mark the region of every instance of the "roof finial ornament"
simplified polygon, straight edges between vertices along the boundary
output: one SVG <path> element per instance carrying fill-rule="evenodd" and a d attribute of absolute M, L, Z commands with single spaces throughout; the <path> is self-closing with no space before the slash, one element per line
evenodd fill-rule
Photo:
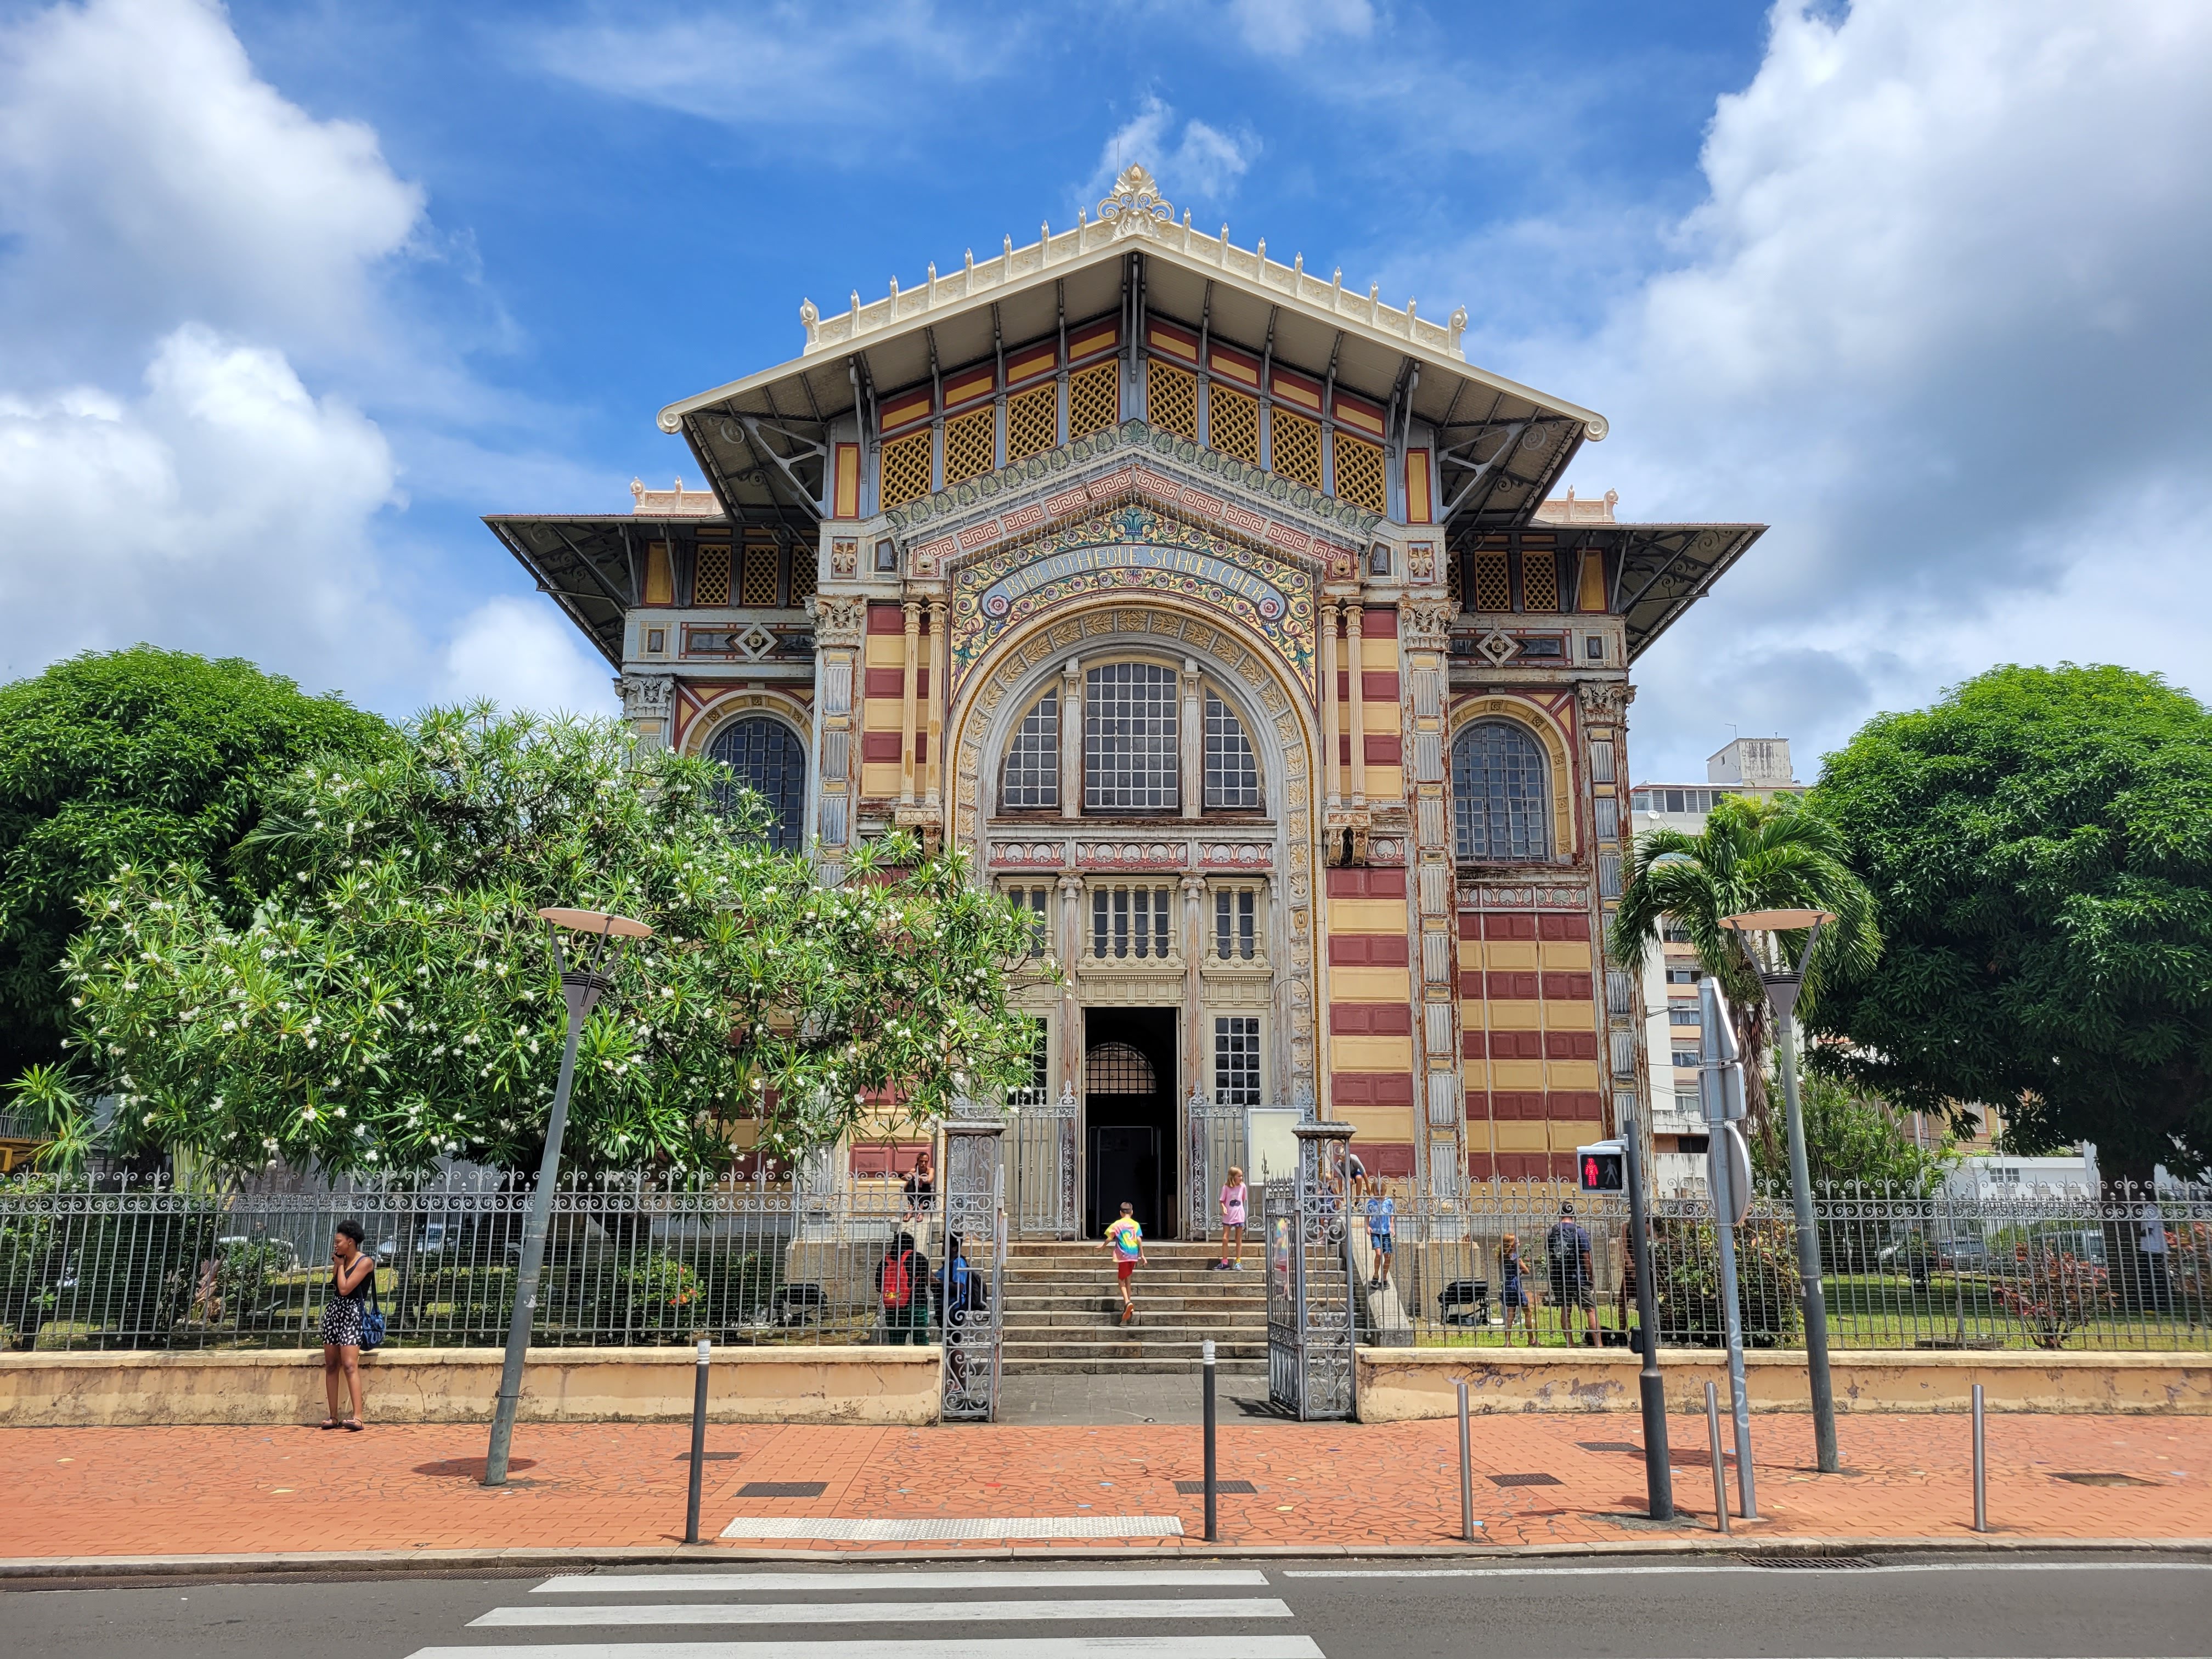
<path fill-rule="evenodd" d="M 1117 229 L 1125 233 L 1152 228 L 1149 222 L 1173 222 L 1173 207 L 1161 197 L 1155 179 L 1141 164 L 1133 162 L 1117 176 L 1112 193 L 1100 201 L 1097 208 L 1102 222 L 1115 221 Z"/>
<path fill-rule="evenodd" d="M 818 337 L 819 311 L 810 298 L 803 298 L 799 311 L 799 317 L 810 347 L 816 343 Z"/>

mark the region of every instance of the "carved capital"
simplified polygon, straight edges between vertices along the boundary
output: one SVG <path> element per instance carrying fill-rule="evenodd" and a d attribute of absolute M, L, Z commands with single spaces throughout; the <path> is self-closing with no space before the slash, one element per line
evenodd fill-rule
<path fill-rule="evenodd" d="M 1456 609 L 1447 598 L 1421 598 L 1407 599 L 1400 608 L 1408 649 L 1443 651 L 1448 647 L 1449 629 Z"/>
<path fill-rule="evenodd" d="M 817 641 L 819 646 L 855 647 L 861 643 L 866 619 L 866 599 L 858 595 L 816 595 L 807 598 L 805 607 L 814 619 Z"/>
<path fill-rule="evenodd" d="M 1617 721 L 1625 718 L 1626 708 L 1636 695 L 1635 688 L 1625 681 L 1583 682 L 1577 687 L 1578 702 L 1584 718 L 1590 720 L 1609 719 Z"/>
<path fill-rule="evenodd" d="M 619 682 L 624 719 L 632 720 L 667 718 L 673 708 L 675 678 L 672 674 L 625 674 Z"/>

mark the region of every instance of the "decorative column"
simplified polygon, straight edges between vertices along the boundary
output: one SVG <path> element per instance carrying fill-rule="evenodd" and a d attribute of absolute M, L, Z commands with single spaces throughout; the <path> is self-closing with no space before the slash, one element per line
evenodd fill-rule
<path fill-rule="evenodd" d="M 1352 804 L 1356 809 L 1366 805 L 1364 710 L 1364 658 L 1362 635 L 1364 619 L 1364 599 L 1348 604 L 1345 608 L 1347 634 L 1346 650 L 1349 661 L 1349 686 L 1350 763 Z"/>
<path fill-rule="evenodd" d="M 853 784 L 851 767 L 856 704 L 855 690 L 856 663 L 863 641 L 866 611 L 865 596 L 817 595 L 808 598 L 807 607 L 814 620 L 817 654 L 817 710 L 816 739 L 817 851 L 826 872 L 841 869 L 849 835 Z"/>
<path fill-rule="evenodd" d="M 1082 876 L 1071 869 L 1059 877 L 1060 963 L 1063 969 L 1061 1006 L 1060 1078 L 1064 1087 L 1072 1090 L 1076 1083 L 1083 1049 L 1080 994 L 1076 966 L 1082 957 L 1083 930 L 1085 921 L 1082 910 L 1085 886 Z"/>
<path fill-rule="evenodd" d="M 1061 726 L 1060 748 L 1060 796 L 1063 819 L 1073 820 L 1081 817 L 1084 777 L 1083 679 L 1079 664 L 1072 659 L 1064 667 L 1060 695 Z"/>
<path fill-rule="evenodd" d="M 1339 731 L 1338 665 L 1338 605 L 1334 600 L 1324 599 L 1321 603 L 1321 664 L 1322 742 L 1325 760 L 1326 805 L 1332 809 L 1340 806 L 1342 799 Z"/>
<path fill-rule="evenodd" d="M 901 804 L 911 805 L 915 800 L 915 744 L 917 721 L 917 678 L 921 604 L 919 599 L 909 597 L 903 600 L 904 647 L 902 696 Z"/>
<path fill-rule="evenodd" d="M 1437 1195 L 1456 1191 L 1467 1171 L 1465 1090 L 1461 1054 L 1456 895 L 1446 811 L 1443 711 L 1452 605 L 1447 598 L 1425 598 L 1409 601 L 1401 610 L 1401 650 L 1407 693 L 1401 713 L 1407 726 L 1413 802 L 1411 844 L 1407 854 L 1418 975 L 1417 1000 L 1425 1121 L 1420 1138 L 1425 1189 Z"/>
<path fill-rule="evenodd" d="M 929 601 L 930 647 L 928 657 L 926 775 L 927 779 L 926 802 L 930 808 L 939 808 L 941 799 L 943 718 L 945 711 L 946 692 L 947 608 L 944 598 L 935 598 Z"/>
<path fill-rule="evenodd" d="M 1202 697 L 1199 665 L 1194 659 L 1184 659 L 1181 678 L 1181 715 L 1179 722 L 1179 760 L 1182 817 L 1194 821 L 1200 816 L 1203 801 L 1205 743 Z"/>
<path fill-rule="evenodd" d="M 624 719 L 636 736 L 641 754 L 670 748 L 673 745 L 674 675 L 625 673 L 618 682 Z"/>

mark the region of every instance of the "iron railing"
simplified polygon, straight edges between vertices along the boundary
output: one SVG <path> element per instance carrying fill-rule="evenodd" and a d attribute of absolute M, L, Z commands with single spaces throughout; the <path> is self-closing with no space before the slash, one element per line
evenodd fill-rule
<path fill-rule="evenodd" d="M 64 1189 L 36 1179 L 0 1183 L 0 1347 L 50 1350 L 315 1347 L 331 1281 L 331 1240 L 341 1219 L 358 1220 L 379 1264 L 375 1282 L 391 1346 L 496 1347 L 505 1341 L 529 1194 L 526 1188 L 449 1187 L 204 1194 L 137 1183 L 106 1190 Z M 622 1178 L 564 1184 L 555 1195 L 532 1343 L 553 1347 L 683 1344 L 702 1336 L 738 1346 L 934 1342 L 941 1328 L 940 1213 L 934 1198 L 910 1203 L 896 1182 L 861 1179 L 821 1194 L 765 1183 L 667 1188 Z M 989 1275 L 996 1263 L 991 1229 L 978 1229 L 965 1243 L 970 1271 Z M 884 1277 L 902 1234 L 913 1241 L 920 1265 Z"/>
<path fill-rule="evenodd" d="M 1815 1200 L 1832 1347 L 1838 1349 L 2060 1349 L 2163 1351 L 2212 1349 L 2212 1190 L 2197 1188 L 2094 1195 L 2052 1189 L 1926 1195 L 1831 1188 Z M 1397 1194 L 1390 1273 L 1383 1286 L 1362 1195 L 1346 1204 L 1366 1342 L 1504 1346 L 1509 1341 L 1502 1255 L 1508 1236 L 1516 1238 L 1538 1344 L 1584 1341 L 1624 1345 L 1636 1320 L 1625 1201 L 1583 1194 L 1566 1183 L 1493 1182 L 1443 1198 Z M 1716 1347 L 1723 1341 L 1717 1241 L 1710 1204 L 1702 1198 L 1661 1198 L 1650 1205 L 1661 1346 Z M 1802 1346 L 1795 1224 L 1786 1196 L 1765 1195 L 1738 1230 L 1739 1300 L 1747 1345 L 1787 1348 Z M 1559 1229 L 1565 1203 L 1589 1248 Z M 1515 1319 L 1510 1340 L 1528 1343 L 1528 1321 Z"/>

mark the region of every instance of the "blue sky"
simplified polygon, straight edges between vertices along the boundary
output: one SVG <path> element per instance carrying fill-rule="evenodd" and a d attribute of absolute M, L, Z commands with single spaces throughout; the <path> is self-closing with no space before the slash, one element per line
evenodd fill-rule
<path fill-rule="evenodd" d="M 2212 691 L 2201 588 L 2212 380 L 2200 295 L 2212 239 L 2212 10 L 2188 0 L 2116 0 L 2089 15 L 2054 0 L 1427 7 L 1334 0 L 1016 9 L 906 4 L 476 8 L 97 0 L 0 8 L 0 672 L 136 638 L 252 658 L 392 714 L 471 692 L 532 704 L 611 708 L 605 674 L 475 521 L 488 510 L 622 510 L 629 478 L 698 480 L 651 418 L 660 404 L 797 353 L 800 297 L 834 309 L 1095 204 L 1117 157 L 1151 165 L 1179 210 L 1436 314 L 1468 305 L 1469 358 L 1607 412 L 1613 434 L 1577 464 L 1585 493 L 1619 489 L 1624 516 L 1764 520 L 1776 527 L 1718 594 L 1644 660 L 1632 744 L 1639 775 L 1691 776 L 1735 729 L 1796 737 L 1802 774 L 1870 713 L 1913 704 L 1998 659 L 2124 661 Z"/>

